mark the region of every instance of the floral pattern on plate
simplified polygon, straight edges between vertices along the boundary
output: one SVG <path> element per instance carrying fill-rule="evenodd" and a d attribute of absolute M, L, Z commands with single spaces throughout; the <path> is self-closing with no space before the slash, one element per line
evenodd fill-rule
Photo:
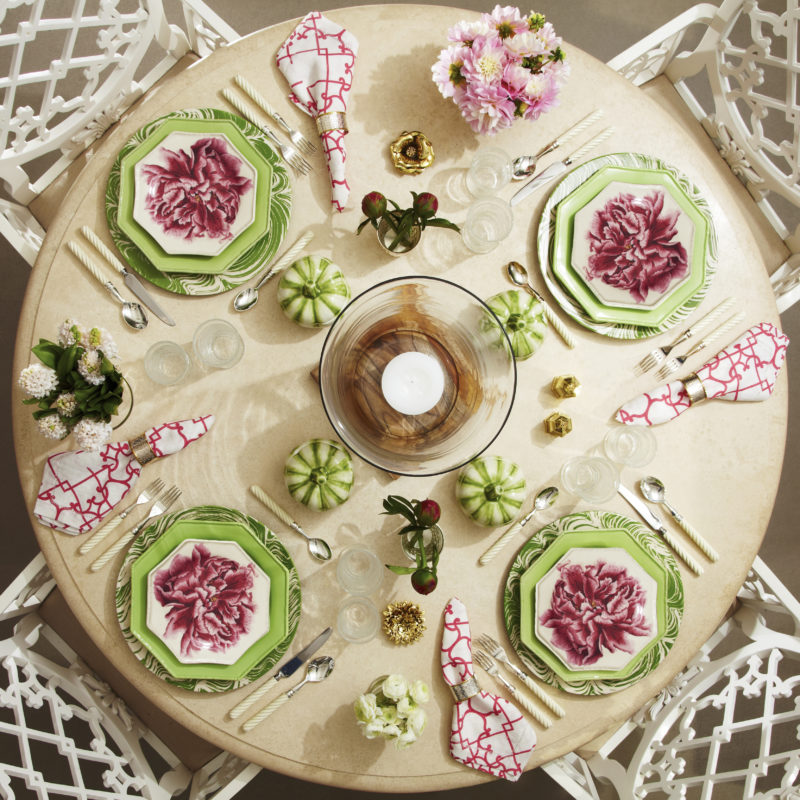
<path fill-rule="evenodd" d="M 638 522 L 618 514 L 598 511 L 586 511 L 565 516 L 543 527 L 532 536 L 519 552 L 508 573 L 503 598 L 503 610 L 505 625 L 512 647 L 529 670 L 540 679 L 567 692 L 587 696 L 609 694 L 629 687 L 655 669 L 672 647 L 677 637 L 683 613 L 684 592 L 677 561 L 665 544 Z M 524 604 L 522 600 L 523 578 L 552 543 L 563 533 L 585 533 L 591 546 L 602 546 L 602 531 L 623 531 L 655 562 L 663 568 L 665 575 L 665 615 L 659 637 L 642 651 L 633 668 L 621 677 L 588 677 L 578 674 L 567 679 L 558 674 L 523 642 L 521 618 Z M 529 631 L 534 628 L 531 620 Z"/>

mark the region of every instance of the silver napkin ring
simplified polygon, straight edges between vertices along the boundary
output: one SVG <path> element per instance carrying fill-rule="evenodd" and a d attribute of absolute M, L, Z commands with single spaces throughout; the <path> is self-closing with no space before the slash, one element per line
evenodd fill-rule
<path fill-rule="evenodd" d="M 144 466 L 151 461 L 157 459 L 149 442 L 144 434 L 141 434 L 128 441 L 128 443 L 134 458 L 138 461 L 141 466 Z"/>
<path fill-rule="evenodd" d="M 708 398 L 707 396 L 705 388 L 701 380 L 694 373 L 688 377 L 681 380 L 689 397 L 690 405 L 694 405 Z"/>
<path fill-rule="evenodd" d="M 475 677 L 471 676 L 460 684 L 449 686 L 456 702 L 460 702 L 471 698 L 480 693 L 481 689 Z"/>
<path fill-rule="evenodd" d="M 331 112 L 326 112 L 317 116 L 315 120 L 318 132 L 321 135 L 327 131 L 340 130 L 347 134 L 348 129 L 344 112 L 333 111 Z"/>

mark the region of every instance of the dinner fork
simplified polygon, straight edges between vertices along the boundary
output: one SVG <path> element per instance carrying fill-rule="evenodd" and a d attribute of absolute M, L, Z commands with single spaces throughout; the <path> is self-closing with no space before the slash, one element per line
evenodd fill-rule
<path fill-rule="evenodd" d="M 147 517 L 122 536 L 90 566 L 90 571 L 96 572 L 101 569 L 118 553 L 148 524 L 150 520 L 166 512 L 177 500 L 181 495 L 181 490 L 177 487 L 173 486 L 157 499 L 148 513 Z"/>
<path fill-rule="evenodd" d="M 84 555 L 91 550 L 102 541 L 138 506 L 149 502 L 164 490 L 164 483 L 161 478 L 157 478 L 140 493 L 134 502 L 99 529 L 85 542 L 79 547 L 79 554 Z"/>
<path fill-rule="evenodd" d="M 559 717 L 565 717 L 565 710 L 544 691 L 534 680 L 524 673 L 521 669 L 511 662 L 502 646 L 492 637 L 487 634 L 481 634 L 476 641 L 478 645 L 496 660 L 503 663 L 516 677 L 520 679 L 547 708 Z"/>
<path fill-rule="evenodd" d="M 730 297 L 719 304 L 706 315 L 684 331 L 673 341 L 669 344 L 653 350 L 637 364 L 635 370 L 638 374 L 642 374 L 660 365 L 674 348 L 697 334 L 703 329 L 714 322 L 732 306 L 734 299 Z"/>
<path fill-rule="evenodd" d="M 315 145 L 310 141 L 299 131 L 291 127 L 285 120 L 257 90 L 241 74 L 236 74 L 234 80 L 237 85 L 257 105 L 268 115 L 274 119 L 282 128 L 286 132 L 293 143 L 298 149 L 307 154 L 313 154 L 317 149 Z"/>
<path fill-rule="evenodd" d="M 667 359 L 655 375 L 661 380 L 665 379 L 679 368 L 688 358 L 697 353 L 715 341 L 744 320 L 745 316 L 744 312 L 739 312 L 729 318 L 721 325 L 701 340 L 692 348 L 684 354 L 679 356 Z"/>
<path fill-rule="evenodd" d="M 502 684 L 510 693 L 521 706 L 533 716 L 536 721 L 545 728 L 549 728 L 553 722 L 535 706 L 529 699 L 519 692 L 517 688 L 501 675 L 497 667 L 489 656 L 479 649 L 473 650 L 473 658 L 478 664 L 483 669 Z"/>
<path fill-rule="evenodd" d="M 221 94 L 239 113 L 259 129 L 278 149 L 283 160 L 299 173 L 305 175 L 311 170 L 310 164 L 302 157 L 294 146 L 281 142 L 273 131 L 257 119 L 239 97 L 224 87 Z"/>

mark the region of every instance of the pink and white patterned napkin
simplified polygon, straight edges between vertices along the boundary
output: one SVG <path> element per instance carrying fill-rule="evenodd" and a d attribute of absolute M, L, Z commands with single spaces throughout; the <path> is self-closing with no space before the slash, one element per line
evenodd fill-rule
<path fill-rule="evenodd" d="M 345 113 L 352 82 L 352 72 L 358 49 L 358 42 L 353 35 L 315 10 L 306 15 L 279 49 L 276 60 L 279 68 L 286 78 L 292 91 L 291 99 L 318 122 L 323 149 L 325 153 L 332 187 L 332 204 L 339 212 L 343 211 L 349 195 L 345 166 L 347 158 L 344 140 L 347 131 L 346 126 L 340 126 L 336 115 Z M 332 125 L 332 129 L 324 130 Z"/>
<path fill-rule="evenodd" d="M 772 393 L 779 372 L 784 361 L 789 338 L 770 323 L 760 323 L 750 328 L 735 342 L 721 351 L 695 373 L 705 392 L 706 398 L 736 401 L 757 401 L 765 399 Z M 623 405 L 614 416 L 618 422 L 630 425 L 655 425 L 670 421 L 688 409 L 692 404 L 684 379 L 670 382 L 651 392 L 645 393 Z"/>
<path fill-rule="evenodd" d="M 441 661 L 444 678 L 456 697 L 466 697 L 457 701 L 453 713 L 451 728 L 450 751 L 453 758 L 471 768 L 512 781 L 519 778 L 536 745 L 536 734 L 531 726 L 516 707 L 505 699 L 480 690 L 475 680 L 472 660 L 470 627 L 466 608 L 460 600 L 454 597 L 446 604 L 441 652 Z"/>
<path fill-rule="evenodd" d="M 91 530 L 120 502 L 136 483 L 143 466 L 134 455 L 130 442 L 117 442 L 106 445 L 100 452 L 71 451 L 55 454 L 47 459 L 33 514 L 46 526 L 74 535 Z M 209 415 L 198 418 L 168 423 L 149 429 L 143 436 L 153 457 L 160 458 L 177 452 L 204 435 L 214 423 L 214 415 Z"/>

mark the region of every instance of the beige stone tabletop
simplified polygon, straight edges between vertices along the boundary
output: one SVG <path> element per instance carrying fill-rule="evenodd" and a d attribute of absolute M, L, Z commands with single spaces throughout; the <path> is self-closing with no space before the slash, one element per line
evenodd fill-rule
<path fill-rule="evenodd" d="M 214 504 L 240 509 L 273 527 L 296 563 L 302 584 L 303 612 L 291 654 L 334 621 L 344 596 L 335 579 L 336 560 L 324 565 L 311 560 L 300 537 L 280 525 L 246 489 L 255 482 L 274 494 L 306 530 L 329 541 L 337 553 L 354 542 L 365 543 L 389 563 L 401 557 L 392 521 L 380 515 L 382 499 L 389 493 L 440 500 L 446 541 L 434 594 L 415 596 L 407 578 L 387 573 L 373 600 L 381 608 L 394 599 L 416 600 L 426 612 L 427 630 L 420 643 L 399 649 L 380 635 L 368 644 L 350 645 L 334 633 L 323 651 L 336 657 L 336 668 L 326 683 L 309 687 L 247 736 L 225 714 L 249 691 L 200 696 L 169 686 L 142 667 L 122 639 L 112 600 L 121 555 L 99 574 L 88 573 L 88 557 L 78 557 L 80 539 L 31 524 L 62 592 L 90 635 L 116 665 L 171 716 L 216 744 L 276 771 L 309 780 L 357 789 L 419 791 L 459 787 L 489 779 L 452 761 L 447 748 L 452 701 L 438 667 L 443 608 L 450 597 L 459 596 L 469 609 L 474 632 L 490 632 L 507 644 L 502 617 L 502 591 L 516 548 L 512 546 L 484 568 L 476 560 L 500 532 L 481 528 L 461 514 L 454 497 L 454 475 L 394 479 L 355 458 L 355 489 L 346 505 L 317 514 L 292 501 L 283 484 L 282 471 L 287 454 L 303 440 L 332 435 L 311 376 L 326 333 L 297 328 L 277 308 L 275 282 L 267 285 L 256 308 L 244 315 L 232 311 L 233 292 L 209 297 L 185 297 L 151 289 L 178 324 L 169 329 L 154 318 L 142 333 L 123 327 L 117 307 L 64 248 L 86 223 L 111 244 L 104 218 L 104 188 L 114 156 L 138 127 L 166 112 L 196 106 L 226 107 L 218 92 L 240 71 L 293 123 L 311 135 L 314 126 L 286 100 L 286 86 L 273 58 L 294 24 L 288 22 L 258 32 L 200 62 L 150 95 L 99 144 L 54 217 L 30 281 L 16 343 L 16 371 L 28 364 L 30 347 L 41 337 L 52 338 L 66 315 L 113 331 L 121 352 L 121 369 L 134 388 L 136 407 L 118 437 L 129 438 L 157 423 L 211 413 L 218 419 L 210 433 L 185 452 L 148 466 L 146 476 L 181 485 L 183 506 Z M 778 321 L 764 265 L 782 261 L 781 249 L 767 247 L 768 228 L 746 214 L 750 200 L 697 126 L 675 107 L 656 101 L 578 49 L 565 45 L 572 72 L 557 108 L 531 124 L 521 122 L 490 140 L 475 136 L 431 80 L 430 70 L 451 25 L 473 12 L 420 5 L 375 5 L 329 11 L 327 16 L 345 26 L 360 42 L 348 116 L 350 207 L 342 214 L 331 213 L 327 175 L 319 154 L 310 177 L 293 179 L 293 207 L 286 245 L 308 229 L 315 233 L 311 251 L 331 257 L 345 272 L 355 294 L 386 278 L 423 273 L 455 281 L 484 298 L 510 287 L 501 267 L 512 258 L 528 265 L 536 285 L 545 290 L 535 252 L 535 234 L 548 190 L 540 191 L 515 208 L 513 233 L 489 256 L 472 255 L 452 231 L 430 229 L 416 251 L 396 259 L 381 254 L 370 228 L 357 238 L 361 197 L 373 188 L 404 204 L 411 190 L 437 193 L 442 215 L 462 223 L 468 206 L 457 194 L 465 169 L 479 148 L 497 144 L 511 154 L 533 152 L 597 107 L 615 132 L 594 154 L 630 151 L 656 156 L 676 166 L 701 188 L 711 207 L 719 238 L 718 270 L 700 312 L 733 295 L 747 314 L 740 330 L 759 321 Z M 584 698 L 557 692 L 567 716 L 539 735 L 529 769 L 579 747 L 638 709 L 683 667 L 723 617 L 757 552 L 771 513 L 781 468 L 787 417 L 787 377 L 782 374 L 772 397 L 764 403 L 707 403 L 655 431 L 659 451 L 647 470 L 663 479 L 674 502 L 722 554 L 699 579 L 682 567 L 686 608 L 676 645 L 656 670 L 632 688 L 603 698 Z M 520 364 L 516 400 L 509 421 L 488 452 L 513 458 L 523 470 L 531 493 L 558 480 L 563 462 L 600 444 L 620 404 L 656 384 L 652 375 L 636 377 L 632 368 L 652 347 L 672 340 L 678 329 L 643 342 L 618 341 L 589 332 L 561 314 L 578 345 L 569 351 L 551 331 L 538 354 Z M 434 690 L 423 740 L 408 752 L 364 739 L 354 723 L 352 703 L 375 677 L 392 671 L 426 680 Z M 152 343 L 170 338 L 189 348 L 196 325 L 213 316 L 227 319 L 242 333 L 247 349 L 241 362 L 230 371 L 204 372 L 195 364 L 188 379 L 174 388 L 158 387 L 145 376 L 142 358 Z M 39 436 L 15 387 L 15 438 L 22 488 L 31 509 L 46 456 L 65 448 Z M 434 144 L 436 163 L 420 176 L 403 176 L 392 167 L 387 146 L 404 130 L 423 130 Z M 584 387 L 577 398 L 557 402 L 548 389 L 553 376 L 576 374 Z M 557 407 L 573 418 L 574 431 L 559 440 L 544 434 L 542 420 Z M 564 492 L 532 527 L 587 506 Z M 632 516 L 623 499 L 616 497 L 603 508 Z M 644 473 L 624 468 L 622 481 L 633 486 Z M 482 674 L 484 688 L 500 689 Z"/>

